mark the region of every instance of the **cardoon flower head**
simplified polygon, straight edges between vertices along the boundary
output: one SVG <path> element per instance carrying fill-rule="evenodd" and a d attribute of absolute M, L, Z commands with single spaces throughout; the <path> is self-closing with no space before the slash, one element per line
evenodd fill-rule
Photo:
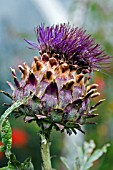
<path fill-rule="evenodd" d="M 38 49 L 41 55 L 46 52 L 51 58 L 54 54 L 54 56 L 57 60 L 65 62 L 68 64 L 77 65 L 81 71 L 87 72 L 88 71 L 90 72 L 94 70 L 99 70 L 106 66 L 106 62 L 108 65 L 109 61 L 109 56 L 106 55 L 101 48 L 99 44 L 95 43 L 94 39 L 90 37 L 92 36 L 90 35 L 86 35 L 85 31 L 77 27 L 76 28 L 72 27 L 68 24 L 53 25 L 50 27 L 46 27 L 43 25 L 36 27 L 35 30 L 37 38 L 38 43 L 33 42 L 26 40 L 27 43 L 31 45 L 31 48 L 36 49 Z"/>
<path fill-rule="evenodd" d="M 90 73 L 95 70 L 101 69 L 101 65 L 109 62 L 109 57 L 104 54 L 99 45 L 94 42 L 94 40 L 81 29 L 72 27 L 68 24 L 62 24 L 58 25 L 50 27 L 45 27 L 42 25 L 36 28 L 36 32 L 38 44 L 26 40 L 34 49 L 38 49 L 40 53 L 40 57 L 35 57 L 31 67 L 24 63 L 23 66 L 19 65 L 19 68 L 22 74 L 20 82 L 17 79 L 16 74 L 14 69 L 11 69 L 14 82 L 14 86 L 8 82 L 8 84 L 11 88 L 13 92 L 12 94 L 13 102 L 18 100 L 24 97 L 29 97 L 32 91 L 33 97 L 27 101 L 27 103 L 21 106 L 15 111 L 17 116 L 24 115 L 25 122 L 30 122 L 35 120 L 40 127 L 41 127 L 43 131 L 47 131 L 53 128 L 62 132 L 65 130 L 71 135 L 72 131 L 76 134 L 76 128 L 82 132 L 81 125 L 85 124 L 90 123 L 89 119 L 98 115 L 93 113 L 97 106 L 101 104 L 104 100 L 99 100 L 96 104 L 92 105 L 90 103 L 91 98 L 95 98 L 101 94 L 97 90 L 98 84 L 90 84 Z"/>

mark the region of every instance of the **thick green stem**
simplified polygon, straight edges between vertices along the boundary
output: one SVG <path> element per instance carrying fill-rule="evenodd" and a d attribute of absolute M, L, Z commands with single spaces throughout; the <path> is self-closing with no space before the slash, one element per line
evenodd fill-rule
<path fill-rule="evenodd" d="M 49 146 L 50 144 L 48 138 L 47 140 L 44 134 L 41 134 L 41 153 L 43 164 L 43 169 L 46 170 L 52 170 L 51 162 L 50 155 L 50 151 Z"/>

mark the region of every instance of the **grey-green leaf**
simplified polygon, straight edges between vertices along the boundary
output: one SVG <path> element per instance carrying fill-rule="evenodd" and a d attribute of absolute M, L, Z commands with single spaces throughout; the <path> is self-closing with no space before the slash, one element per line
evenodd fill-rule
<path fill-rule="evenodd" d="M 80 166 L 83 162 L 84 153 L 83 152 L 82 147 L 79 146 L 75 144 L 76 149 L 77 153 L 79 159 L 76 159 L 77 161 L 80 160 L 79 161 Z"/>
<path fill-rule="evenodd" d="M 61 160 L 65 166 L 67 170 L 71 170 L 68 165 L 67 162 L 66 158 L 62 157 L 60 157 Z"/>
<path fill-rule="evenodd" d="M 95 149 L 95 144 L 93 140 L 88 141 L 90 142 L 84 142 L 84 143 L 83 147 L 78 147 L 80 146 L 74 145 L 76 146 L 77 154 L 77 158 L 75 160 L 75 166 L 77 170 L 87 170 L 93 166 L 93 162 L 100 158 L 103 154 L 107 152 L 107 147 L 111 145 L 107 144 L 102 147 L 102 149 Z"/>
<path fill-rule="evenodd" d="M 103 149 L 99 149 L 95 150 L 86 163 L 84 167 L 84 170 L 86 170 L 92 167 L 93 166 L 93 162 L 100 158 L 103 154 L 107 152 L 107 147 L 111 146 L 108 144 L 105 145 L 101 148 Z"/>

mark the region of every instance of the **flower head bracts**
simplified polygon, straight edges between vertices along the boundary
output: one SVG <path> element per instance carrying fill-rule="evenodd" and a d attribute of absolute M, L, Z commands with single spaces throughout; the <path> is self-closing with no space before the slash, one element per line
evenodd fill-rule
<path fill-rule="evenodd" d="M 37 38 L 38 43 L 36 43 L 26 40 L 27 43 L 34 49 L 38 49 L 41 55 L 46 52 L 51 57 L 56 55 L 57 60 L 66 62 L 69 64 L 78 65 L 82 70 L 85 69 L 85 71 L 90 72 L 96 70 L 100 70 L 100 69 L 108 67 L 109 59 L 110 57 L 105 54 L 102 50 L 99 44 L 95 43 L 94 39 L 89 35 L 86 34 L 85 31 L 80 28 L 76 27 L 71 27 L 68 22 L 68 24 L 65 24 L 53 25 L 50 27 L 48 26 L 46 27 L 43 25 L 36 27 L 35 30 Z"/>
<path fill-rule="evenodd" d="M 95 105 L 91 106 L 90 103 L 91 98 L 96 97 L 100 95 L 97 91 L 98 84 L 89 85 L 89 79 L 90 79 L 89 75 L 81 73 L 77 74 L 77 70 L 75 67 L 71 67 L 65 62 L 59 64 L 55 57 L 49 58 L 49 55 L 44 53 L 41 57 L 34 57 L 34 61 L 31 67 L 24 63 L 23 66 L 19 65 L 19 68 L 22 74 L 20 82 L 17 79 L 15 69 L 11 69 L 12 73 L 12 76 L 14 80 L 14 86 L 8 82 L 8 84 L 11 88 L 13 92 L 11 97 L 8 93 L 2 92 L 9 96 L 13 99 L 13 102 L 29 96 L 32 91 L 33 95 L 32 99 L 29 99 L 27 103 L 18 108 L 15 112 L 17 117 L 24 115 L 25 122 L 30 122 L 35 120 L 39 126 L 43 129 L 43 131 L 47 130 L 53 127 L 57 130 L 63 132 L 65 129 L 70 135 L 72 132 L 76 133 L 76 128 L 82 132 L 81 125 L 89 123 L 89 119 L 98 115 L 93 113 L 98 105 L 99 105 L 104 101 L 102 100 L 98 101 Z"/>
<path fill-rule="evenodd" d="M 35 57 L 31 67 L 24 63 L 23 66 L 19 65 L 19 69 L 22 74 L 20 82 L 17 78 L 15 70 L 11 68 L 12 74 L 14 81 L 14 87 L 9 81 L 8 84 L 13 92 L 11 95 L 3 91 L 2 92 L 9 97 L 12 98 L 13 102 L 21 99 L 25 97 L 29 99 L 26 103 L 22 105 L 17 109 L 15 111 L 17 117 L 24 115 L 25 122 L 30 122 L 35 120 L 40 127 L 43 132 L 50 132 L 53 126 L 57 130 L 63 132 L 65 129 L 70 135 L 73 131 L 76 135 L 76 128 L 82 132 L 81 125 L 91 123 L 89 120 L 98 115 L 93 113 L 96 110 L 97 106 L 101 104 L 104 100 L 99 100 L 95 105 L 91 105 L 90 100 L 100 95 L 97 91 L 98 84 L 90 84 L 91 72 L 102 69 L 104 67 L 106 67 L 109 62 L 109 57 L 101 50 L 100 45 L 95 43 L 93 38 L 85 33 L 82 29 L 72 27 L 68 24 L 61 24 L 59 25 L 54 25 L 50 27 L 45 27 L 43 24 L 35 29 L 38 43 L 30 42 L 32 41 L 24 40 L 34 49 L 38 49 L 40 53 L 40 57 Z"/>

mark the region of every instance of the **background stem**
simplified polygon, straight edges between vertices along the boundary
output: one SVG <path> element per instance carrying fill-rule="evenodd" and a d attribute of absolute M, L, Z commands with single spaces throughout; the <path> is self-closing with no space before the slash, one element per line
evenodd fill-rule
<path fill-rule="evenodd" d="M 51 162 L 50 155 L 50 151 L 49 147 L 50 143 L 49 144 L 49 139 L 46 139 L 46 136 L 43 134 L 41 134 L 41 153 L 43 164 L 43 169 L 46 170 L 52 170 Z"/>

